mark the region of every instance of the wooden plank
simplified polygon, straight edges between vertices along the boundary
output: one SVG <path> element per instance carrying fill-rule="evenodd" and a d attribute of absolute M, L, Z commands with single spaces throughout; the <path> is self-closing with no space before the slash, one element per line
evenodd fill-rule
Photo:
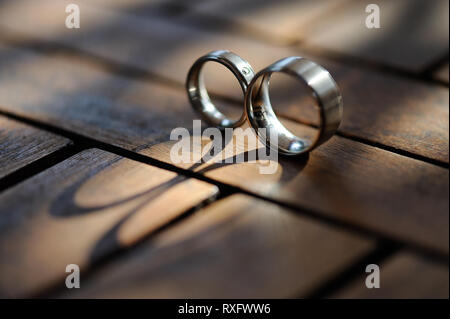
<path fill-rule="evenodd" d="M 374 242 L 338 229 L 329 227 L 298 215 L 269 203 L 243 195 L 234 195 L 231 197 L 214 203 L 142 245 L 123 258 L 103 267 L 87 281 L 83 282 L 83 288 L 78 290 L 65 291 L 58 297 L 91 298 L 241 298 L 277 298 L 304 295 L 352 263 L 373 247 Z"/>
<path fill-rule="evenodd" d="M 95 6 L 100 7 L 106 10 L 116 10 L 125 13 L 130 14 L 148 19 L 151 18 L 165 16 L 170 17 L 177 16 L 181 14 L 184 14 L 188 7 L 204 0 L 192 0 L 188 2 L 181 0 L 95 0 Z M 82 9 L 84 3 L 89 3 L 89 1 L 81 0 L 76 2 Z M 64 5 L 67 5 L 71 1 L 67 1 Z"/>
<path fill-rule="evenodd" d="M 83 26 L 79 29 L 68 29 L 60 26 L 66 17 L 64 2 L 52 0 L 42 0 L 39 8 L 35 8 L 34 2 L 30 0 L 23 0 L 6 5 L 0 13 L 0 30 L 11 30 L 24 34 L 31 35 L 37 39 L 61 43 L 116 61 L 146 70 L 184 83 L 187 71 L 196 58 L 212 50 L 229 49 L 250 59 L 255 51 L 260 56 L 259 60 L 252 59 L 252 65 L 257 69 L 265 66 L 267 61 L 272 61 L 276 58 L 293 53 L 289 49 L 276 46 L 268 46 L 263 43 L 246 39 L 239 39 L 232 35 L 220 35 L 206 31 L 195 30 L 166 17 L 146 19 L 123 13 L 111 6 L 94 6 L 91 2 L 81 1 L 80 8 L 83 12 Z M 18 23 L 19 17 L 28 23 Z"/>
<path fill-rule="evenodd" d="M 48 0 L 42 2 L 38 10 L 45 10 L 45 19 L 39 19 L 35 16 L 39 11 L 27 10 L 23 7 L 15 8 L 15 2 L 0 12 L 0 24 L 8 28 L 34 35 L 39 38 L 58 42 L 125 64 L 135 67 L 183 84 L 188 70 L 195 59 L 209 51 L 224 48 L 232 50 L 250 60 L 256 71 L 280 58 L 293 55 L 304 55 L 300 49 L 265 44 L 254 40 L 236 37 L 232 34 L 221 34 L 189 28 L 187 24 L 175 23 L 154 17 L 150 19 L 144 19 L 129 15 L 122 14 L 117 10 L 105 10 L 101 8 L 91 7 L 83 3 L 83 27 L 79 30 L 60 28 L 61 22 L 64 17 L 64 8 Z M 362 71 L 358 68 L 341 66 L 313 57 L 307 56 L 328 68 L 341 88 L 345 104 L 344 119 L 340 129 L 342 133 L 364 139 L 442 162 L 449 163 L 448 135 L 449 125 L 449 101 L 448 88 L 424 84 L 376 72 Z M 221 68 L 212 67 L 206 70 L 206 80 L 217 93 L 241 100 L 242 95 L 233 76 Z M 290 118 L 303 120 L 303 112 L 292 105 L 303 102 L 297 90 L 287 86 L 280 92 L 287 95 L 279 112 Z M 285 82 L 280 82 L 277 87 L 284 87 Z M 29 23 L 18 23 L 23 20 Z"/>
<path fill-rule="evenodd" d="M 299 159 L 280 159 L 276 174 L 264 175 L 259 173 L 260 163 L 243 163 L 236 165 L 210 165 L 176 164 L 181 167 L 197 171 L 219 181 L 225 182 L 258 194 L 291 204 L 299 208 L 308 208 L 326 216 L 351 223 L 403 241 L 408 241 L 448 254 L 449 221 L 448 216 L 448 170 L 443 168 L 339 137 L 334 138 L 313 152 L 309 158 Z M 174 141 L 170 141 L 170 132 L 177 127 L 192 128 L 192 120 L 199 118 L 192 110 L 183 91 L 148 82 L 134 81 L 109 74 L 91 65 L 62 56 L 40 57 L 21 51 L 13 51 L 16 63 L 8 63 L 0 74 L 0 106 L 12 112 L 19 113 L 86 136 L 171 163 L 169 153 Z M 235 151 L 228 148 L 220 155 L 233 156 Z M 10 94 L 19 90 L 23 95 Z M 238 152 L 246 149 L 241 146 Z"/>
<path fill-rule="evenodd" d="M 70 140 L 30 126 L 0 115 L 0 179 L 35 161 L 44 157 L 70 144 Z"/>
<path fill-rule="evenodd" d="M 192 0 L 187 3 L 183 0 L 97 0 L 96 3 L 97 4 L 108 9 L 122 9 L 127 10 L 131 8 L 140 8 L 144 9 L 147 8 L 151 8 L 154 6 L 165 5 L 169 4 L 186 5 L 198 4 L 206 0 Z M 86 0 L 81 0 L 82 2 Z"/>
<path fill-rule="evenodd" d="M 448 50 L 449 28 L 449 2 L 445 0 L 424 1 L 420 0 L 401 0 L 397 1 L 381 0 L 376 2 L 380 10 L 380 29 L 374 28 L 370 29 L 365 26 L 366 19 L 369 14 L 365 10 L 368 3 L 359 1 L 348 2 L 347 5 L 315 23 L 310 25 L 306 33 L 305 42 L 310 45 L 345 53 L 357 57 L 377 62 L 385 63 L 402 68 L 418 72 L 423 70 L 429 64 L 442 57 Z"/>
<path fill-rule="evenodd" d="M 380 288 L 376 289 L 367 289 L 365 285 L 365 279 L 368 274 L 362 276 L 355 280 L 345 287 L 331 295 L 330 298 L 349 298 L 376 299 L 380 298 L 385 299 L 398 299 L 402 298 L 415 299 L 449 299 L 449 270 L 448 266 L 434 262 L 408 252 L 401 252 L 392 257 L 380 265 Z"/>
<path fill-rule="evenodd" d="M 9 54 L 14 55 L 15 61 L 5 65 L 0 75 L 0 109 L 31 117 L 115 145 L 133 150 L 144 148 L 148 145 L 169 140 L 170 130 L 176 127 L 192 127 L 192 121 L 196 116 L 186 99 L 184 92 L 163 85 L 131 80 L 123 77 L 115 76 L 95 67 L 95 65 L 64 56 L 41 56 L 18 50 L 12 50 Z M 23 92 L 20 95 L 12 92 Z"/>
<path fill-rule="evenodd" d="M 183 178 L 171 172 L 120 157 L 100 150 L 90 148 L 4 192 L 0 196 L 0 274 L 0 296 L 5 297 L 26 297 L 31 296 L 53 285 L 65 287 L 66 264 L 78 264 L 82 273 L 99 260 L 119 250 L 130 246 L 183 213 L 216 195 L 218 190 L 215 186 L 195 180 Z"/>

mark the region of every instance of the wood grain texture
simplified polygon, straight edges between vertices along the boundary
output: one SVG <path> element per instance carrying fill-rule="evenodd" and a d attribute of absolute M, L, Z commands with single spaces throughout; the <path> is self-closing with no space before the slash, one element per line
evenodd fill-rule
<path fill-rule="evenodd" d="M 99 260 L 115 252 L 131 246 L 143 238 L 188 210 L 217 195 L 217 188 L 210 184 L 178 176 L 174 173 L 126 159 L 100 150 L 91 149 L 82 152 L 18 185 L 3 192 L 0 196 L 0 271 L 0 297 L 26 297 L 31 296 L 51 286 L 65 287 L 66 268 L 67 264 L 76 264 L 80 266 L 82 274 Z"/>
<path fill-rule="evenodd" d="M 176 19 L 164 17 L 147 19 L 128 14 L 124 14 L 122 10 L 116 9 L 112 6 L 95 5 L 89 1 L 80 1 L 80 7 L 83 11 L 83 26 L 79 29 L 68 29 L 61 26 L 61 21 L 65 21 L 64 1 L 48 0 L 42 0 L 40 7 L 36 9 L 32 0 L 20 0 L 6 5 L 0 13 L 0 30 L 9 30 L 32 36 L 36 39 L 60 43 L 115 61 L 149 71 L 176 80 L 182 84 L 185 80 L 186 74 L 189 68 L 196 59 L 207 52 L 220 49 L 226 49 L 234 51 L 249 59 L 258 51 L 259 59 L 253 58 L 251 62 L 254 68 L 259 69 L 279 56 L 293 53 L 289 49 L 278 46 L 271 46 L 254 40 L 237 38 L 233 35 L 220 34 L 193 29 L 182 23 L 176 23 Z M 17 23 L 18 16 L 28 23 Z M 44 18 L 35 19 L 37 12 Z M 29 11 L 34 8 L 34 12 Z"/>
<path fill-rule="evenodd" d="M 251 161 L 231 165 L 226 163 L 226 159 L 235 158 L 240 154 L 255 155 L 256 148 L 245 143 L 241 134 L 235 131 L 236 147 L 231 143 L 226 144 L 220 154 L 201 165 L 185 164 L 184 168 L 194 170 L 214 179 L 260 195 L 265 196 L 302 208 L 308 208 L 326 216 L 350 223 L 402 241 L 411 242 L 448 254 L 449 220 L 448 211 L 449 171 L 445 169 L 336 136 L 304 158 L 279 158 L 279 162 L 270 162 L 277 167 L 274 174 L 261 174 L 261 168 L 268 165 L 262 161 Z M 171 163 L 169 153 L 174 141 L 153 145 L 140 153 Z M 200 154 L 195 154 L 192 158 L 198 158 Z"/>
<path fill-rule="evenodd" d="M 415 81 L 374 72 L 365 72 L 360 69 L 345 67 L 315 59 L 328 69 L 338 84 L 342 94 L 344 102 L 343 119 L 338 131 L 347 136 L 359 138 L 378 143 L 436 160 L 445 163 L 449 163 L 449 93 L 448 88 L 432 85 L 422 84 Z M 274 78 L 272 82 L 271 97 L 279 114 L 294 120 L 311 122 L 311 109 L 317 117 L 317 111 L 313 109 L 313 102 L 307 94 L 299 90 L 302 86 L 296 81 L 289 81 L 284 78 Z"/>
<path fill-rule="evenodd" d="M 309 158 L 297 159 L 280 159 L 275 175 L 260 175 L 259 163 L 251 162 L 234 165 L 227 165 L 223 163 L 209 165 L 176 164 L 181 167 L 197 171 L 217 180 L 302 208 L 307 208 L 329 217 L 345 221 L 403 241 L 408 241 L 448 254 L 448 193 L 449 187 L 448 170 L 416 160 L 339 137 L 335 137 L 313 152 Z M 88 64 L 61 56 L 41 57 L 25 52 L 13 50 L 16 63 L 8 63 L 0 75 L 0 105 L 6 105 L 9 111 L 23 114 L 95 139 L 141 153 L 148 156 L 172 163 L 169 154 L 174 141 L 170 141 L 170 132 L 177 127 L 192 128 L 192 120 L 199 118 L 193 112 L 183 91 L 148 82 L 134 81 L 109 74 Z M 245 145 L 235 150 L 228 149 L 219 156 L 232 157 L 242 152 L 256 153 Z M 18 89 L 26 93 L 27 99 L 9 93 Z"/>
<path fill-rule="evenodd" d="M 291 0 L 281 0 L 277 1 L 265 0 L 250 0 L 246 1 L 232 0 L 214 0 L 212 1 L 201 1 L 191 7 L 194 9 L 187 13 L 200 25 L 203 25 L 205 28 L 212 27 L 223 29 L 232 29 L 241 33 L 253 30 L 254 36 L 260 36 L 276 43 L 287 44 L 294 39 L 304 38 L 309 25 L 324 16 L 329 12 L 341 7 L 346 0 L 333 1 L 327 0 L 316 1 L 312 0 L 305 0 L 301 1 Z"/>
<path fill-rule="evenodd" d="M 410 299 L 449 299 L 449 271 L 448 264 L 439 264 L 408 252 L 400 252 L 379 265 L 380 269 L 380 288 L 376 289 L 368 289 L 365 285 L 365 279 L 368 274 L 361 276 L 342 289 L 334 293 L 330 298 L 387 299 L 401 299 L 405 298 Z"/>
<path fill-rule="evenodd" d="M 423 71 L 425 67 L 441 57 L 448 52 L 449 24 L 449 2 L 445 0 L 424 1 L 420 0 L 401 0 L 397 1 L 381 0 L 376 2 L 380 9 L 380 28 L 368 29 L 365 24 L 366 19 L 369 14 L 365 10 L 368 3 L 360 1 L 349 1 L 346 5 L 313 24 L 309 25 L 305 39 L 307 44 L 344 53 L 372 61 L 379 62 L 418 72 Z"/>
<path fill-rule="evenodd" d="M 108 265 L 95 274 L 90 281 L 85 281 L 82 289 L 75 291 L 65 291 L 58 297 L 119 298 L 273 298 L 303 296 L 369 251 L 373 246 L 373 242 L 347 232 L 320 224 L 274 205 L 243 195 L 235 195 L 214 203 L 142 245 L 122 259 Z"/>
<path fill-rule="evenodd" d="M 0 178 L 10 174 L 23 167 L 70 144 L 71 141 L 63 137 L 58 136 L 42 130 L 37 129 L 6 117 L 0 115 Z"/>
<path fill-rule="evenodd" d="M 95 6 L 100 7 L 106 10 L 116 10 L 122 13 L 130 14 L 136 16 L 147 19 L 164 16 L 165 17 L 174 17 L 185 13 L 189 7 L 204 0 L 191 0 L 187 2 L 183 0 L 95 0 Z M 76 3 L 84 9 L 84 4 L 93 3 L 92 1 L 81 0 Z M 64 6 L 71 2 L 67 0 L 65 4 L 63 0 L 57 2 L 63 2 Z"/>
<path fill-rule="evenodd" d="M 447 62 L 444 66 L 440 67 L 435 73 L 435 77 L 440 80 L 445 81 L 443 82 L 449 83 L 449 63 Z"/>
<path fill-rule="evenodd" d="M 28 1 L 12 2 L 0 12 L 0 26 L 31 35 L 37 38 L 64 44 L 104 58 L 147 71 L 159 77 L 175 81 L 182 86 L 184 82 L 188 69 L 198 57 L 212 50 L 227 49 L 234 51 L 250 61 L 256 71 L 283 57 L 295 55 L 305 56 L 320 63 L 329 69 L 341 89 L 345 105 L 343 122 L 340 129 L 342 133 L 371 141 L 443 162 L 449 163 L 448 135 L 449 125 L 449 99 L 448 88 L 423 84 L 402 78 L 371 71 L 363 71 L 359 68 L 342 66 L 311 56 L 305 55 L 301 48 L 276 46 L 237 36 L 232 32 L 211 32 L 211 30 L 200 30 L 189 27 L 189 16 L 183 23 L 155 17 L 148 19 L 122 13 L 120 9 L 107 10 L 101 6 L 94 8 L 83 2 L 83 29 L 71 29 L 61 28 L 60 23 L 64 17 L 63 2 L 43 1 L 38 9 L 44 11 L 41 19 L 34 19 L 35 10 L 25 10 L 33 3 Z M 213 67 L 205 70 L 207 87 L 220 94 L 242 100 L 242 95 L 233 76 L 223 69 Z M 281 94 L 285 94 L 284 107 L 276 108 L 281 114 L 296 120 L 304 120 L 304 112 L 301 106 L 302 98 L 297 89 L 274 80 L 273 85 L 280 88 Z M 18 23 L 24 19 L 28 23 Z"/>

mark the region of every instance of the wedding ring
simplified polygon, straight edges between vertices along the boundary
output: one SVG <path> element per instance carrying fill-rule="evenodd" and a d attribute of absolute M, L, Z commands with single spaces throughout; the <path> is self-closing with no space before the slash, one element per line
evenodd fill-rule
<path fill-rule="evenodd" d="M 336 83 L 327 70 L 315 63 L 306 59 L 299 57 L 288 57 L 274 63 L 257 73 L 249 85 L 245 97 L 245 106 L 248 119 L 251 125 L 262 142 L 281 153 L 288 155 L 298 155 L 310 151 L 328 140 L 336 131 L 341 121 L 343 109 L 343 100 Z M 297 136 L 290 132 L 278 119 L 273 110 L 269 95 L 269 84 L 271 76 L 275 72 L 279 72 L 287 74 L 299 80 L 307 85 L 310 89 L 317 104 L 319 113 L 319 120 L 318 131 L 315 137 L 311 140 Z M 277 141 L 271 141 L 270 136 L 277 137 Z M 257 130 L 260 128 L 265 128 L 265 130 Z"/>
<path fill-rule="evenodd" d="M 241 116 L 238 120 L 231 120 L 221 113 L 211 101 L 204 84 L 202 73 L 202 69 L 205 63 L 209 61 L 217 62 L 223 65 L 231 71 L 237 79 L 245 96 L 248 85 L 254 76 L 254 72 L 249 63 L 237 55 L 227 50 L 220 50 L 211 52 L 201 57 L 193 64 L 188 73 L 186 84 L 189 99 L 192 106 L 197 112 L 199 112 L 205 121 L 214 126 L 222 128 L 234 128 L 240 126 L 245 122 L 246 118 L 245 111 Z"/>

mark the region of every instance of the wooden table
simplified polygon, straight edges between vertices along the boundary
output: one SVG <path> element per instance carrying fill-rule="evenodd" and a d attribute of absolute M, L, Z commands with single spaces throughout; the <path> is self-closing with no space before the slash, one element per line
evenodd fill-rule
<path fill-rule="evenodd" d="M 259 0 L 169 1 L 120 0 L 78 1 L 81 12 L 81 28 L 69 29 L 64 26 L 68 1 L 40 0 L 2 1 L 0 13 L 0 297 L 127 298 L 449 298 L 448 258 L 449 254 L 449 152 L 448 1 L 380 1 L 382 29 L 366 29 L 363 24 L 366 14 L 360 1 L 277 1 Z M 230 49 L 250 61 L 256 71 L 285 56 L 299 55 L 314 60 L 328 68 L 342 90 L 345 105 L 343 122 L 334 138 L 303 158 L 280 158 L 275 175 L 260 175 L 257 162 L 190 165 L 173 163 L 170 158 L 170 132 L 177 127 L 191 128 L 198 115 L 192 111 L 183 86 L 188 67 L 201 55 L 215 49 Z M 286 78 L 272 80 L 280 118 L 294 128 L 313 113 L 299 112 L 298 103 L 308 103 Z M 232 75 L 212 66 L 206 74 L 216 101 L 227 105 L 228 112 L 240 114 L 243 97 Z M 82 289 L 66 289 L 66 265 L 80 265 Z M 366 266 L 370 264 L 379 265 L 381 288 L 366 289 Z"/>

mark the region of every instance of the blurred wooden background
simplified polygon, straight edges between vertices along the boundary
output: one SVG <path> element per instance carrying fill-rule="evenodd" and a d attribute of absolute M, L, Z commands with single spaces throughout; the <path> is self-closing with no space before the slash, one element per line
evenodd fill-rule
<path fill-rule="evenodd" d="M 449 214 L 449 2 L 445 0 L 377 0 L 381 10 L 381 29 L 368 29 L 364 26 L 366 2 L 350 0 L 297 1 L 239 0 L 150 1 L 138 0 L 56 1 L 2 0 L 0 10 L 0 297 L 100 298 L 105 297 L 145 298 L 149 297 L 186 298 L 448 298 Z M 275 175 L 259 175 L 259 163 L 183 165 L 170 162 L 170 131 L 177 127 L 191 128 L 198 115 L 192 111 L 183 88 L 189 66 L 203 53 L 226 48 L 244 57 L 257 70 L 281 58 L 294 55 L 307 57 L 328 68 L 343 92 L 345 117 L 337 134 L 330 141 L 303 158 L 280 158 Z M 234 78 L 222 68 L 209 68 L 207 79 L 214 96 L 230 113 L 241 113 L 243 97 Z M 309 112 L 299 112 L 300 97 L 292 82 L 272 80 L 280 117 L 295 128 Z M 365 266 L 374 263 L 381 267 L 381 289 L 365 288 Z M 81 288 L 68 290 L 65 286 L 67 264 L 78 264 L 81 268 Z M 66 4 L 77 3 L 81 11 L 81 28 L 66 29 Z"/>

